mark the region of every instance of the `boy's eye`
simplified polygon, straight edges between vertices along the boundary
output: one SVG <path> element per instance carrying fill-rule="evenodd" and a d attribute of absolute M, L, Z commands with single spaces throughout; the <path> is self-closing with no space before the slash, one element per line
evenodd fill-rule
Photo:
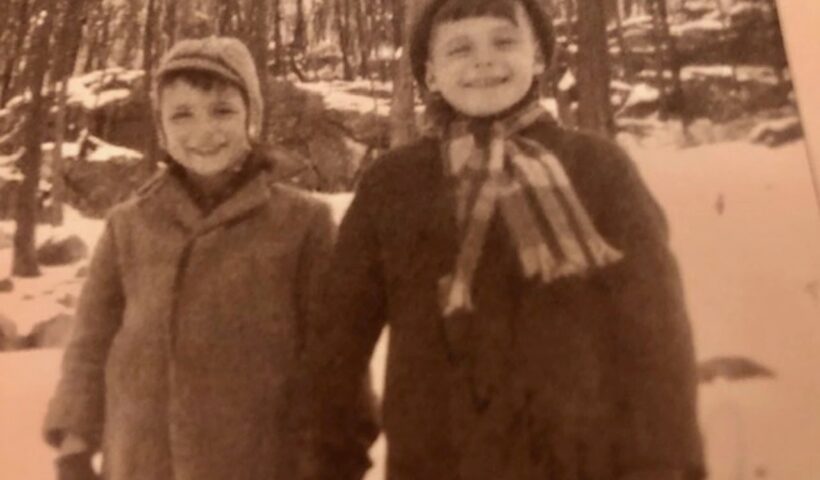
<path fill-rule="evenodd" d="M 216 114 L 221 116 L 225 116 L 230 115 L 234 113 L 234 110 L 230 108 L 218 108 L 214 110 Z"/>
<path fill-rule="evenodd" d="M 496 38 L 494 42 L 497 47 L 504 48 L 508 48 L 513 46 L 517 44 L 517 39 L 513 37 L 500 37 Z"/>
<path fill-rule="evenodd" d="M 173 120 L 181 120 L 186 119 L 191 117 L 191 113 L 187 111 L 180 111 L 172 113 L 171 118 Z"/>
<path fill-rule="evenodd" d="M 470 52 L 470 44 L 458 44 L 452 46 L 447 49 L 447 55 L 453 56 L 454 55 L 462 55 Z"/>

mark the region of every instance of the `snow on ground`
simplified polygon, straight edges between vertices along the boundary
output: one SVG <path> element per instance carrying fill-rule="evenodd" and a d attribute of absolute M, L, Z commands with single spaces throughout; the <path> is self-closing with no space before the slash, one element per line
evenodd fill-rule
<path fill-rule="evenodd" d="M 734 354 L 749 356 L 776 371 L 776 379 L 704 385 L 701 390 L 701 413 L 714 480 L 765 478 L 781 480 L 811 480 L 820 478 L 820 458 L 816 454 L 820 445 L 820 383 L 816 368 L 820 367 L 820 215 L 813 196 L 804 143 L 798 142 L 775 150 L 742 143 L 727 143 L 684 150 L 635 151 L 642 172 L 670 218 L 673 247 L 681 263 L 699 359 Z"/>
<path fill-rule="evenodd" d="M 10 293 L 0 293 L 0 313 L 16 321 L 18 335 L 27 335 L 36 324 L 52 318 L 58 314 L 71 312 L 58 302 L 68 294 L 77 296 L 83 280 L 77 278 L 77 272 L 86 261 L 71 265 L 55 267 L 41 267 L 43 275 L 37 278 L 13 278 L 14 290 Z M 102 221 L 85 218 L 73 209 L 65 208 L 65 226 L 55 227 L 44 225 L 38 226 L 36 234 L 39 244 L 50 238 L 61 238 L 70 234 L 78 235 L 92 250 L 102 230 Z M 11 271 L 12 253 L 10 248 L 0 250 L 0 278 L 5 277 Z M 10 221 L 0 221 L 0 232 L 9 236 L 13 235 L 14 223 Z M 0 402 L 0 412 L 7 406 Z"/>
<path fill-rule="evenodd" d="M 812 194 L 804 144 L 800 141 L 775 149 L 741 143 L 724 143 L 682 150 L 632 145 L 631 149 L 649 186 L 665 208 L 671 226 L 672 246 L 680 261 L 699 359 L 736 354 L 752 358 L 776 371 L 776 378 L 726 382 L 721 380 L 701 386 L 700 411 L 712 480 L 812 480 L 820 478 L 820 458 L 815 454 L 820 446 L 820 384 L 816 370 L 820 364 L 820 216 Z M 46 403 L 56 380 L 60 353 L 59 349 L 0 354 L 0 424 L 5 432 L 16 432 L 13 438 L 6 434 L 0 444 L 1 478 L 12 480 L 43 480 L 51 478 L 51 453 L 40 440 L 39 427 Z M 7 311 L 9 295 L 0 294 L 0 311 L 28 314 L 47 312 L 56 294 L 43 295 L 72 276 L 76 266 L 70 270 L 44 269 L 46 276 L 35 280 L 15 279 L 15 295 L 33 295 L 22 311 L 17 304 Z M 66 230 L 76 231 L 92 245 L 100 230 L 101 222 L 86 220 L 69 211 Z M 386 343 L 381 341 L 372 362 L 378 391 L 382 388 Z M 352 195 L 319 195 L 329 203 L 337 220 L 342 217 Z M 382 438 L 372 451 L 377 464 L 367 479 L 383 479 L 385 445 Z M 0 268 L 8 271 L 10 250 L 0 250 Z M 38 233 L 42 239 L 53 229 L 43 226 Z M 10 234 L 10 223 L 0 223 L 0 229 Z"/>

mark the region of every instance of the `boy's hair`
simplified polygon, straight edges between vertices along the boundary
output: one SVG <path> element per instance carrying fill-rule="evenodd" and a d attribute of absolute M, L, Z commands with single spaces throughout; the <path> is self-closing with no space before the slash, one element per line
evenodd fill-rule
<path fill-rule="evenodd" d="M 163 89 L 168 85 L 179 80 L 183 81 L 198 89 L 208 92 L 215 90 L 220 90 L 227 87 L 237 88 L 240 93 L 247 108 L 250 108 L 248 93 L 244 87 L 236 82 L 215 74 L 209 71 L 193 69 L 181 69 L 168 72 L 157 80 L 157 96 L 161 97 Z"/>
<path fill-rule="evenodd" d="M 544 61 L 548 65 L 552 58 L 555 42 L 553 28 L 551 19 L 536 0 L 431 0 L 413 23 L 410 42 L 410 58 L 413 74 L 423 92 L 427 90 L 425 78 L 431 37 L 436 26 L 443 23 L 483 16 L 488 16 L 505 19 L 517 24 L 516 13 L 516 5 L 521 5 L 529 18 Z"/>

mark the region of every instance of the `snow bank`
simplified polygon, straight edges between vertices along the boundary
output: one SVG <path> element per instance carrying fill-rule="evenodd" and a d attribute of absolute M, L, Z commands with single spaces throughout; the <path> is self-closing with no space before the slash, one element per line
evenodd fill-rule
<path fill-rule="evenodd" d="M 390 103 L 389 99 L 375 98 L 346 92 L 332 82 L 304 82 L 300 83 L 294 83 L 297 87 L 307 91 L 317 93 L 323 96 L 326 107 L 334 110 L 353 111 L 364 113 L 374 113 L 385 116 L 389 114 Z"/>
<path fill-rule="evenodd" d="M 717 19 L 713 18 L 704 18 L 700 19 L 678 24 L 670 25 L 670 33 L 674 36 L 682 36 L 697 32 L 711 33 L 722 31 L 725 27 L 724 23 Z"/>
<path fill-rule="evenodd" d="M 754 81 L 773 85 L 777 84 L 778 80 L 775 72 L 771 67 L 751 65 L 738 65 L 734 66 L 726 65 L 689 65 L 682 68 L 680 74 L 681 80 L 687 81 L 705 78 L 723 78 L 728 79 L 736 76 L 737 80 L 741 82 Z"/>
<path fill-rule="evenodd" d="M 68 104 L 78 104 L 87 110 L 92 110 L 127 99 L 131 96 L 131 90 L 125 87 L 144 77 L 144 70 L 127 70 L 120 67 L 114 67 L 88 73 L 84 75 L 70 78 L 68 85 Z"/>
<path fill-rule="evenodd" d="M 640 104 L 657 102 L 659 100 L 660 94 L 659 90 L 646 83 L 638 83 L 630 91 L 626 101 L 621 108 L 624 109 Z"/>

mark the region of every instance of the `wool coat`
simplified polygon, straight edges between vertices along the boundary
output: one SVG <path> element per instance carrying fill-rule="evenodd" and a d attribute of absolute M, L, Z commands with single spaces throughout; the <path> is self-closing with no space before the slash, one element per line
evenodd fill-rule
<path fill-rule="evenodd" d="M 443 319 L 438 300 L 438 280 L 452 271 L 460 242 L 455 216 L 454 181 L 445 171 L 439 140 L 429 137 L 384 155 L 365 175 L 339 231 L 317 343 L 314 369 L 320 422 L 326 431 L 341 428 L 339 420 L 354 398 L 356 381 L 365 369 L 381 329 L 389 325 L 389 342 L 382 419 L 388 447 L 387 475 L 390 480 L 608 480 L 628 478 L 702 478 L 702 449 L 696 417 L 696 378 L 692 340 L 677 265 L 669 250 L 666 219 L 627 155 L 612 142 L 590 134 L 567 131 L 546 118 L 522 131 L 557 156 L 600 234 L 625 256 L 619 262 L 588 274 L 544 283 L 523 278 L 510 237 L 498 216 L 492 221 L 473 284 L 474 313 Z"/>
<path fill-rule="evenodd" d="M 325 270 L 335 231 L 327 206 L 296 190 L 271 183 L 264 172 L 250 180 L 207 215 L 198 210 L 179 177 L 165 172 L 135 199 L 113 210 L 98 245 L 79 304 L 75 330 L 64 357 L 62 377 L 44 423 L 48 441 L 56 445 L 66 433 L 75 434 L 103 452 L 105 478 L 109 480 L 161 480 L 294 479 L 296 417 L 302 402 L 293 386 L 301 355 L 305 326 L 316 303 L 317 288 Z"/>

